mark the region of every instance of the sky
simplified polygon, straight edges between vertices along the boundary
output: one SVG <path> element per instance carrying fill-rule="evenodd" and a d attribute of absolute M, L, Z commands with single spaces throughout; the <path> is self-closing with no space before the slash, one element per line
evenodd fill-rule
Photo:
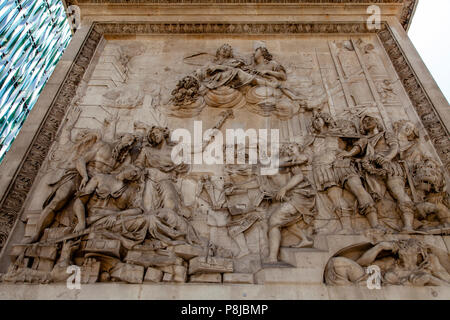
<path fill-rule="evenodd" d="M 450 102 L 450 0 L 420 0 L 414 16 L 408 33 L 411 40 L 445 96 Z"/>

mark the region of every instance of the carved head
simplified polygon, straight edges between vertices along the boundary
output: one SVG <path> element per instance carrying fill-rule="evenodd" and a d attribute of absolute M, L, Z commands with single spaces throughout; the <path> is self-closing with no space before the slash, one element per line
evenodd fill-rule
<path fill-rule="evenodd" d="M 293 142 L 289 142 L 282 145 L 280 149 L 280 155 L 282 156 L 286 156 L 291 157 L 300 154 L 300 147 L 297 143 Z"/>
<path fill-rule="evenodd" d="M 373 44 L 366 44 L 363 49 L 365 54 L 370 53 L 375 48 Z"/>
<path fill-rule="evenodd" d="M 416 239 L 407 239 L 405 240 L 400 240 L 396 242 L 396 247 L 393 253 L 397 253 L 401 261 L 406 268 L 413 268 L 417 266 L 418 262 L 421 262 L 427 258 L 427 245 Z"/>
<path fill-rule="evenodd" d="M 430 158 L 426 157 L 426 158 L 419 162 L 415 164 L 414 169 L 414 177 L 416 181 L 417 185 L 417 189 L 429 192 L 439 192 L 443 190 L 445 185 L 443 175 L 440 169 L 440 166 L 437 162 Z"/>
<path fill-rule="evenodd" d="M 100 140 L 100 136 L 101 136 L 99 132 L 94 130 L 85 129 L 85 130 L 80 131 L 75 137 L 75 148 L 78 155 L 80 155 L 87 150 L 93 146 L 96 142 Z"/>
<path fill-rule="evenodd" d="M 260 57 L 262 56 L 266 61 L 271 61 L 273 58 L 272 54 L 270 54 L 270 53 L 266 47 L 261 46 L 257 48 L 256 47 L 254 54 L 254 60 L 256 60 Z"/>
<path fill-rule="evenodd" d="M 169 139 L 170 132 L 168 128 L 167 127 L 153 126 L 152 126 L 149 131 L 147 136 L 148 142 L 149 142 L 151 146 L 155 147 L 159 145 L 165 140 Z"/>
<path fill-rule="evenodd" d="M 137 136 L 134 135 L 134 134 L 128 133 L 123 134 L 120 139 L 117 143 L 112 152 L 112 157 L 117 161 L 120 163 L 124 161 L 126 157 L 137 141 Z"/>
<path fill-rule="evenodd" d="M 218 48 L 216 52 L 216 60 L 231 58 L 233 58 L 233 50 L 230 44 L 224 44 Z"/>
<path fill-rule="evenodd" d="M 403 135 L 407 137 L 409 141 L 419 138 L 419 131 L 417 127 L 411 122 L 406 120 L 401 120 L 394 123 L 394 129 L 398 136 L 399 134 Z"/>
<path fill-rule="evenodd" d="M 383 125 L 382 127 L 381 121 L 378 117 L 370 115 L 365 115 L 361 118 L 360 123 L 360 130 L 361 134 L 365 135 L 371 133 L 373 133 L 376 129 L 380 132 L 384 130 Z"/>
<path fill-rule="evenodd" d="M 327 130 L 327 129 L 335 126 L 335 122 L 331 115 L 327 113 L 321 112 L 314 114 L 312 118 L 312 128 L 315 133 L 322 133 Z"/>

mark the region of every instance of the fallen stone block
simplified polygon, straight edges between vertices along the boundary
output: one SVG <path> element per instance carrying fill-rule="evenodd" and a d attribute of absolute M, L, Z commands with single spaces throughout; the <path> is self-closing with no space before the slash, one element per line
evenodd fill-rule
<path fill-rule="evenodd" d="M 199 283 L 221 283 L 222 281 L 222 275 L 219 273 L 201 273 L 199 274 L 194 274 L 190 276 L 190 282 Z"/>
<path fill-rule="evenodd" d="M 58 245 L 50 245 L 30 244 L 24 245 L 26 244 L 18 244 L 13 246 L 10 255 L 13 259 L 13 262 L 19 256 L 23 254 L 26 257 L 41 258 L 50 260 L 54 261 L 56 258 L 58 250 Z"/>
<path fill-rule="evenodd" d="M 200 273 L 226 273 L 233 272 L 233 260 L 225 258 L 217 257 L 195 257 L 189 261 L 189 274 Z"/>
<path fill-rule="evenodd" d="M 148 267 L 146 273 L 145 272 L 144 282 L 161 282 L 163 277 L 163 271 L 150 267 Z"/>
<path fill-rule="evenodd" d="M 149 267 L 151 266 L 155 267 L 175 265 L 181 265 L 183 261 L 182 259 L 176 256 L 173 252 L 167 251 L 167 253 L 161 254 L 157 253 L 153 251 L 145 251 L 129 250 L 125 258 L 125 261 L 131 263 L 145 267 Z"/>
<path fill-rule="evenodd" d="M 137 283 L 139 284 L 143 282 L 145 268 L 142 266 L 134 265 L 126 263 L 120 263 L 114 267 L 110 274 L 112 278 L 116 278 L 116 279 L 130 283 Z"/>
<path fill-rule="evenodd" d="M 177 245 L 172 248 L 174 253 L 178 256 L 184 259 L 188 260 L 201 255 L 203 253 L 203 249 L 201 248 L 186 244 L 181 244 L 183 245 Z"/>
<path fill-rule="evenodd" d="M 123 251 L 120 240 L 100 239 L 90 239 L 92 240 L 83 241 L 81 247 L 81 251 L 88 253 L 99 253 L 114 256 L 120 258 L 121 256 L 121 252 Z"/>

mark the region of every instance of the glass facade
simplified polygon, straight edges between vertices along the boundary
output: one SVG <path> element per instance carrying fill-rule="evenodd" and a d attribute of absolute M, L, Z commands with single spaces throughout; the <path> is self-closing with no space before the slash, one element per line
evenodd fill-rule
<path fill-rule="evenodd" d="M 61 0 L 0 0 L 0 55 L 1 59 L 0 68 L 0 163 L 8 150 L 45 85 L 72 36 L 71 28 L 67 19 L 64 6 Z"/>

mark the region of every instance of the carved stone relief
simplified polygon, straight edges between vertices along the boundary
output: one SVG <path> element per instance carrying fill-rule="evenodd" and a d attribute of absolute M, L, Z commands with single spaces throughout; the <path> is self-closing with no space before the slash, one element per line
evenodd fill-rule
<path fill-rule="evenodd" d="M 12 263 L 3 281 L 57 282 L 66 280 L 65 268 L 73 263 L 83 269 L 83 283 L 121 281 L 130 283 L 155 282 L 223 282 L 237 274 L 253 279 L 255 274 L 266 268 L 295 267 L 282 259 L 281 248 L 316 248 L 316 238 L 326 235 L 444 235 L 450 231 L 449 195 L 444 177 L 446 173 L 431 143 L 418 128 L 419 119 L 406 117 L 401 101 L 411 98 L 391 87 L 396 75 L 385 64 L 386 54 L 374 35 L 356 37 L 340 35 L 331 41 L 318 35 L 311 41 L 267 36 L 252 40 L 231 38 L 223 44 L 224 37 L 190 41 L 175 37 L 165 45 L 173 47 L 171 56 L 157 48 L 166 40 L 156 34 L 150 41 L 108 40 L 101 57 L 117 55 L 126 76 L 119 81 L 101 80 L 98 76 L 87 79 L 87 92 L 68 112 L 59 135 L 39 173 L 41 188 L 34 188 L 24 213 L 26 224 L 23 242 L 12 245 Z M 421 242 L 400 240 L 396 242 L 381 242 L 372 248 L 361 248 L 362 258 L 334 257 L 327 263 L 324 282 L 329 285 L 356 283 L 364 279 L 365 267 L 380 260 L 385 284 L 449 285 L 448 252 L 439 252 Z M 172 153 L 177 143 L 169 138 L 176 128 L 185 128 L 195 136 L 194 121 L 202 121 L 204 128 L 223 132 L 232 128 L 276 129 L 280 131 L 279 174 L 261 175 L 262 163 L 214 165 L 175 162 Z M 401 257 L 378 258 L 382 250 L 393 252 Z M 199 140 L 204 151 L 215 138 Z M 424 255 L 421 261 L 409 261 L 416 251 Z M 98 62 L 92 75 L 98 75 L 104 65 Z M 247 160 L 252 150 L 241 148 Z M 183 41 L 183 50 L 176 50 Z M 426 265 L 419 271 L 414 267 Z M 113 25 L 100 28 L 117 28 Z"/>

